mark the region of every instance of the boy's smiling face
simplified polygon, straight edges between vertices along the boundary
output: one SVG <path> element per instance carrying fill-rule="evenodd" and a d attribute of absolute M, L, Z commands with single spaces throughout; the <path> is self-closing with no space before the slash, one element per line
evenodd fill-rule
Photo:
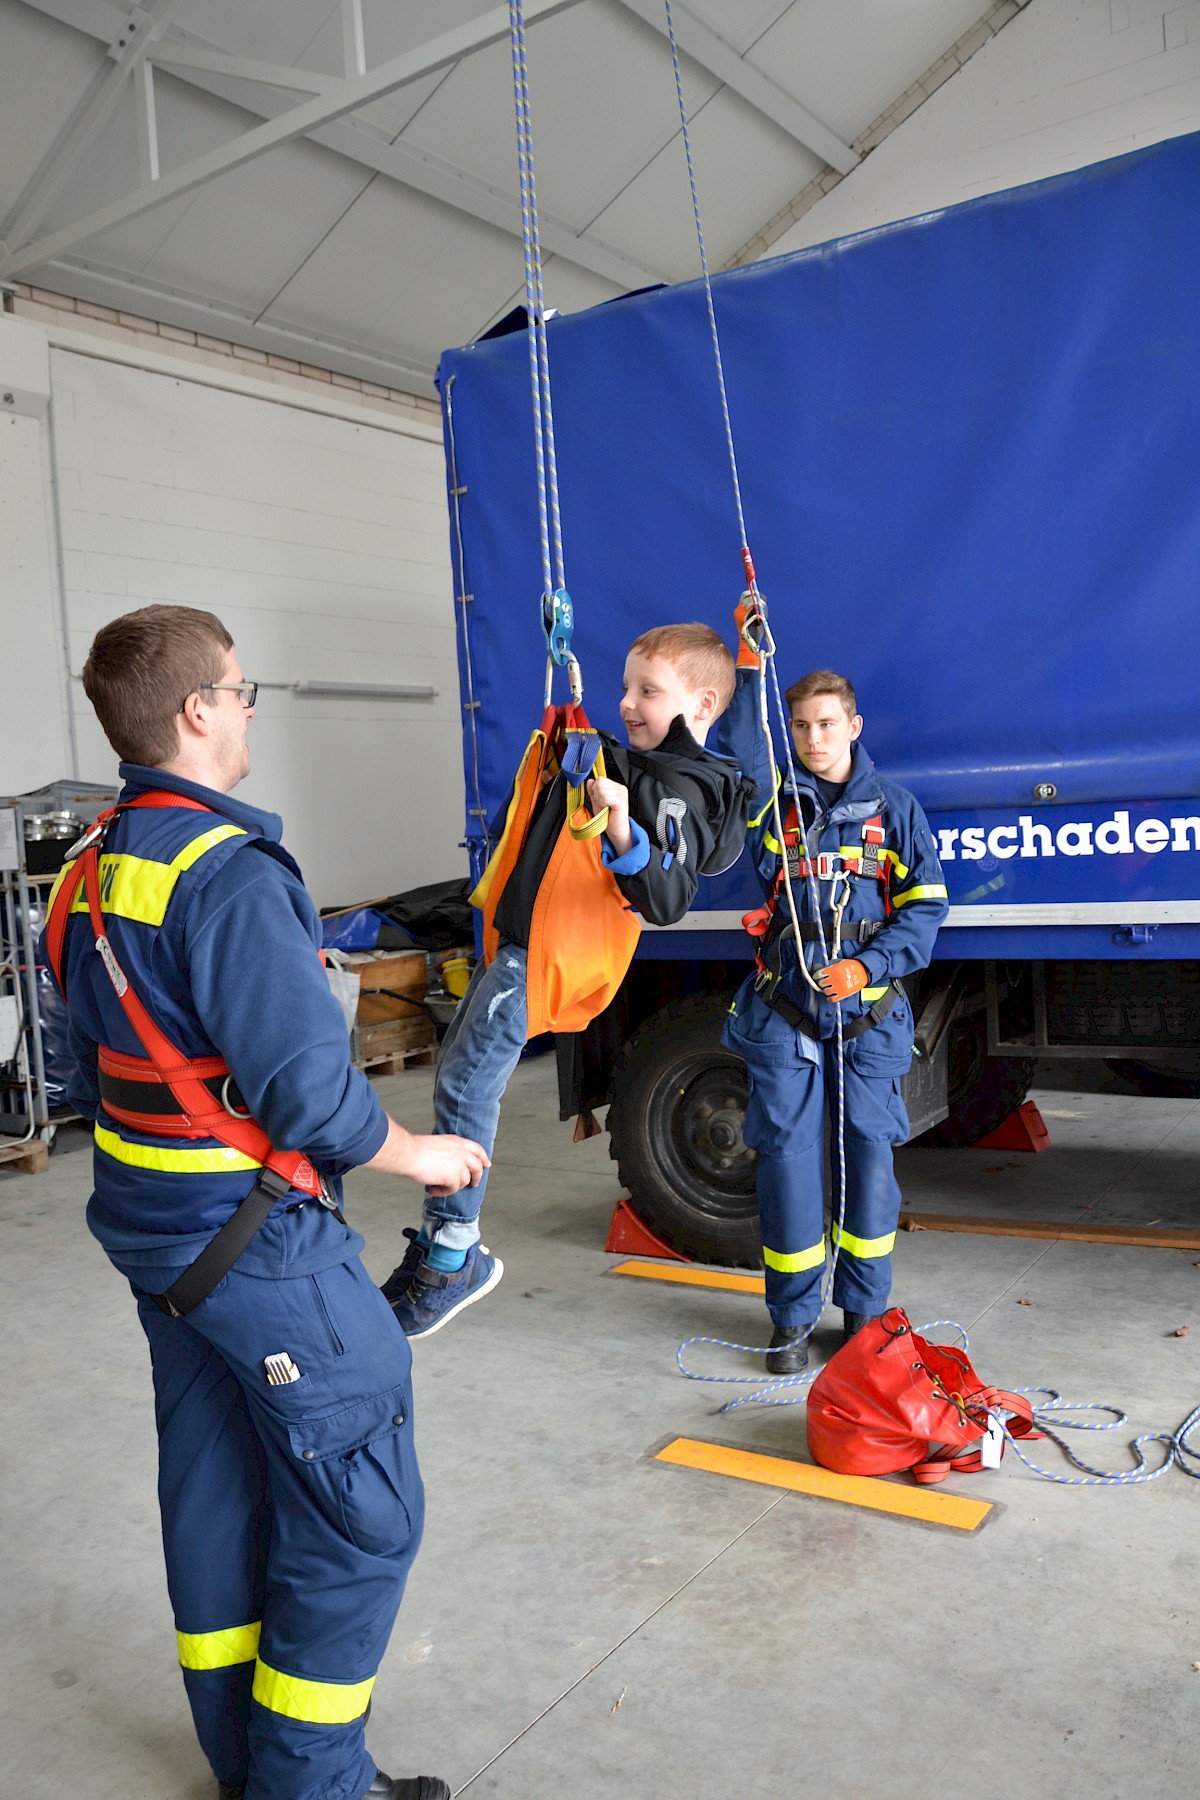
<path fill-rule="evenodd" d="M 716 711 L 717 697 L 712 689 L 696 691 L 687 687 L 675 666 L 663 657 L 649 657 L 632 650 L 625 661 L 624 692 L 619 709 L 630 746 L 642 750 L 653 750 L 663 742 L 674 719 L 680 715 L 688 729 L 701 744 Z"/>

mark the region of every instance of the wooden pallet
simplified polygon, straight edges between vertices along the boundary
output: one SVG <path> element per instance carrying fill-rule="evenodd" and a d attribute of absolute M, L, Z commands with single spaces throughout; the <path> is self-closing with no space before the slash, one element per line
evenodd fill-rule
<path fill-rule="evenodd" d="M 400 1073 L 406 1068 L 418 1066 L 432 1066 L 436 1063 L 437 1051 L 435 1044 L 420 1046 L 379 1055 L 358 1065 L 372 1075 L 390 1075 Z"/>
<path fill-rule="evenodd" d="M 17 1172 L 28 1174 L 45 1173 L 49 1165 L 49 1146 L 40 1139 L 16 1140 L 0 1138 L 0 1165 L 9 1165 Z"/>

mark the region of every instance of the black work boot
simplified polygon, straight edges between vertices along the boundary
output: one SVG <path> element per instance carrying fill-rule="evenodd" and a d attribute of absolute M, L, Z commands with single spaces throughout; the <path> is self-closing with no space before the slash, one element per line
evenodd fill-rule
<path fill-rule="evenodd" d="M 878 1314 L 868 1314 L 849 1311 L 843 1311 L 843 1342 L 846 1343 L 867 1325 L 882 1315 Z"/>
<path fill-rule="evenodd" d="M 451 1789 L 443 1779 L 423 1775 L 409 1778 L 391 1778 L 377 1770 L 376 1778 L 362 1800 L 451 1800 Z"/>
<path fill-rule="evenodd" d="M 246 1783 L 228 1783 L 221 1781 L 218 1785 L 218 1800 L 242 1800 L 246 1790 Z"/>
<path fill-rule="evenodd" d="M 787 1375 L 797 1373 L 808 1366 L 807 1326 L 792 1327 L 775 1326 L 766 1358 L 766 1369 L 770 1374 Z"/>

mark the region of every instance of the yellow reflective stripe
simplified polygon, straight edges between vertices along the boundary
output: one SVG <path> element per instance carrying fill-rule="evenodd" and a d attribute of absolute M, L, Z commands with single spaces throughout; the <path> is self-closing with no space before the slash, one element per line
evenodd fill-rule
<path fill-rule="evenodd" d="M 261 1621 L 204 1633 L 176 1633 L 181 1667 L 191 1670 L 211 1670 L 251 1662 L 256 1659 L 261 1630 Z"/>
<path fill-rule="evenodd" d="M 364 1715 L 376 1677 L 354 1684 L 339 1684 L 313 1681 L 279 1672 L 260 1660 L 255 1671 L 252 1692 L 254 1701 L 274 1712 L 303 1722 L 334 1725 L 351 1723 Z"/>
<path fill-rule="evenodd" d="M 892 897 L 893 908 L 898 908 L 911 901 L 927 899 L 947 899 L 947 890 L 944 884 L 934 883 L 916 886 Z"/>
<path fill-rule="evenodd" d="M 818 1244 L 808 1249 L 793 1253 L 786 1253 L 774 1251 L 764 1246 L 763 1251 L 764 1263 L 770 1268 L 783 1273 L 796 1273 L 822 1265 L 825 1260 L 825 1242 L 823 1237 Z"/>
<path fill-rule="evenodd" d="M 190 841 L 169 864 L 121 853 L 100 856 L 100 899 L 103 913 L 154 926 L 161 926 L 172 892 L 180 877 L 210 850 L 234 837 L 247 835 L 243 829 L 230 824 L 224 824 L 213 828 Z M 72 906 L 72 912 L 88 911 L 86 896 L 82 887 Z"/>
<path fill-rule="evenodd" d="M 863 1001 L 869 1005 L 881 999 L 888 991 L 890 983 L 882 986 L 869 987 L 862 990 Z"/>
<path fill-rule="evenodd" d="M 116 1160 L 129 1166 L 160 1172 L 205 1173 L 225 1173 L 255 1170 L 261 1167 L 260 1163 L 229 1146 L 218 1146 L 199 1149 L 178 1149 L 132 1142 L 97 1124 L 94 1133 L 97 1147 Z"/>
<path fill-rule="evenodd" d="M 777 767 L 775 781 L 770 797 L 758 815 L 749 820 L 748 828 L 753 829 L 758 827 L 772 807 L 774 796 L 780 786 L 782 779 L 782 770 Z"/>
<path fill-rule="evenodd" d="M 477 884 L 468 897 L 468 904 L 480 910 L 484 908 L 508 837 L 513 827 L 521 795 L 522 782 L 530 757 L 540 753 L 546 741 L 544 733 L 539 729 L 532 734 L 515 776 L 502 831 L 496 846 Z"/>
<path fill-rule="evenodd" d="M 782 856 L 783 852 L 782 847 L 778 841 L 770 831 L 764 831 L 764 844 L 766 848 L 774 854 Z"/>
<path fill-rule="evenodd" d="M 52 911 L 56 899 L 63 883 L 74 866 L 74 859 L 64 863 L 51 888 L 46 907 L 47 915 Z"/>
<path fill-rule="evenodd" d="M 898 880 L 905 880 L 910 872 L 908 867 L 901 862 L 895 851 L 888 849 L 884 849 L 879 852 L 880 860 L 890 863 Z"/>
<path fill-rule="evenodd" d="M 896 1231 L 878 1238 L 861 1238 L 845 1230 L 839 1232 L 836 1223 L 833 1228 L 833 1235 L 840 1249 L 864 1259 L 880 1258 L 891 1254 L 894 1247 Z"/>

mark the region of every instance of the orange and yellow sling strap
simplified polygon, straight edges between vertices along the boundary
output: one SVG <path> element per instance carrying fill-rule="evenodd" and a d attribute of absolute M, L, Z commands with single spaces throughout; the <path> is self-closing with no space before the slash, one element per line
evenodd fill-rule
<path fill-rule="evenodd" d="M 628 971 L 640 933 L 640 924 L 601 856 L 601 837 L 607 823 L 607 809 L 590 816 L 584 795 L 588 777 L 605 777 L 603 752 L 579 702 L 547 708 L 540 727 L 533 733 L 516 775 L 502 836 L 470 900 L 483 911 L 484 958 L 490 963 L 499 947 L 495 910 L 526 844 L 539 794 L 561 771 L 566 774 L 564 812 L 533 905 L 529 935 L 527 969 L 528 1032 L 531 1037 L 547 1031 L 570 1032 L 584 1029 L 610 1002 Z"/>

